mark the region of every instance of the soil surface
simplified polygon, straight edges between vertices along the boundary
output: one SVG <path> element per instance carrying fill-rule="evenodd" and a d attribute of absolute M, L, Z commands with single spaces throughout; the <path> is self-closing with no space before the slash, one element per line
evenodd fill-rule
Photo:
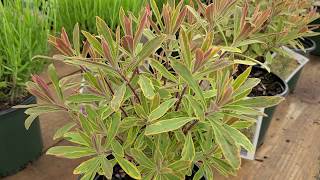
<path fill-rule="evenodd" d="M 266 70 L 262 68 L 255 66 L 254 66 L 251 71 L 249 78 L 258 78 L 262 81 L 255 87 L 254 87 L 249 95 L 250 97 L 263 96 L 273 96 L 278 95 L 284 92 L 285 90 L 285 86 L 283 81 L 276 75 L 272 73 L 270 73 Z M 238 65 L 238 70 L 235 75 L 234 73 L 234 78 L 238 77 L 238 76 L 246 70 L 247 66 L 243 65 Z"/>
<path fill-rule="evenodd" d="M 123 170 L 118 164 L 116 164 L 113 169 L 113 175 L 112 180 L 134 180 L 134 179 L 127 175 Z M 192 176 L 186 176 L 185 180 L 192 180 L 195 173 L 196 173 L 198 169 L 196 166 L 193 170 L 193 172 Z M 97 176 L 94 180 L 108 180 L 105 177 L 101 176 Z M 206 179 L 202 177 L 201 180 L 205 180 Z"/>
<path fill-rule="evenodd" d="M 29 97 L 30 97 L 30 94 L 26 93 L 16 98 L 13 102 L 9 102 L 9 100 L 7 99 L 0 99 L 0 111 L 6 110 L 11 108 L 13 106 L 20 104 L 24 101 Z"/>
<path fill-rule="evenodd" d="M 258 96 L 273 96 L 278 95 L 284 92 L 285 90 L 285 86 L 280 78 L 273 74 L 274 73 L 269 73 L 265 70 L 260 68 L 253 68 L 250 75 L 248 76 L 251 78 L 257 78 L 261 79 L 261 81 L 257 86 L 252 89 L 252 91 L 249 96 L 253 97 Z"/>

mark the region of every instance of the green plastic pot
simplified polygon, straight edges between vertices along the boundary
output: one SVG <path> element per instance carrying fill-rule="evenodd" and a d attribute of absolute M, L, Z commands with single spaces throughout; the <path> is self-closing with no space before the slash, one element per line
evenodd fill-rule
<path fill-rule="evenodd" d="M 260 130 L 258 139 L 257 144 L 257 148 L 259 148 L 263 143 L 265 139 L 265 136 L 268 130 L 273 117 L 273 115 L 277 107 L 278 106 L 274 106 L 272 107 L 266 108 L 265 107 L 264 112 L 267 116 L 262 118 Z M 271 74 L 276 77 L 277 77 L 277 81 L 281 84 L 284 90 L 283 91 L 283 92 L 275 96 L 280 96 L 284 97 L 288 95 L 289 91 L 289 88 L 287 83 L 283 79 L 276 75 L 272 73 Z M 264 69 L 260 68 L 261 69 L 267 73 L 269 72 Z M 255 68 L 257 68 L 256 66 Z"/>
<path fill-rule="evenodd" d="M 34 121 L 29 130 L 25 130 L 24 122 L 27 117 L 24 113 L 25 109 L 15 109 L 11 108 L 0 112 L 0 177 L 7 176 L 12 174 L 24 168 L 30 162 L 37 159 L 42 153 L 43 145 L 41 135 L 40 124 L 38 118 Z M 22 104 L 32 104 L 36 102 L 36 98 L 32 96 L 25 100 Z"/>

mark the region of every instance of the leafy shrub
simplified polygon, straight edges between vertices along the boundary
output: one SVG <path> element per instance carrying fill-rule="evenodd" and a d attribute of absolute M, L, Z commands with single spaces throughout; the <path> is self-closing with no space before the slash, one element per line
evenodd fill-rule
<path fill-rule="evenodd" d="M 131 19 L 125 12 L 120 12 L 120 27 L 113 32 L 101 18 L 97 18 L 96 24 L 98 35 L 94 35 L 82 30 L 82 33 L 87 39 L 81 47 L 79 25 L 74 26 L 72 44 L 63 29 L 60 37 L 51 37 L 50 42 L 61 52 L 51 58 L 83 68 L 84 82 L 75 82 L 72 76 L 58 80 L 55 67 L 51 65 L 48 70 L 54 87 L 54 93 L 48 89 L 39 76 L 33 76 L 33 82 L 28 82 L 28 91 L 44 101 L 40 104 L 17 107 L 30 107 L 25 113 L 30 115 L 24 124 L 28 127 L 39 114 L 61 111 L 69 114 L 71 121 L 56 132 L 54 138 L 63 138 L 75 144 L 71 146 L 59 146 L 49 149 L 47 154 L 73 159 L 83 157 L 91 157 L 74 170 L 74 174 L 83 174 L 82 179 L 92 179 L 98 174 L 111 179 L 113 172 L 113 165 L 118 164 L 131 177 L 137 179 L 184 179 L 186 175 L 191 175 L 193 165 L 199 166 L 199 170 L 195 175 L 195 179 L 205 176 L 209 179 L 213 179 L 213 169 L 224 175 L 235 175 L 240 166 L 240 148 L 250 151 L 254 151 L 252 144 L 240 130 L 250 127 L 262 113 L 259 108 L 273 106 L 281 101 L 282 97 L 247 97 L 252 90 L 261 80 L 248 77 L 251 71 L 250 67 L 235 79 L 233 75 L 237 70 L 236 65 L 249 62 L 238 59 L 241 46 L 248 44 L 247 39 L 237 39 L 229 45 L 214 42 L 213 21 L 218 22 L 222 18 L 228 19 L 234 11 L 235 3 L 221 3 L 203 8 L 207 13 L 204 18 L 193 8 L 180 3 L 176 6 L 165 5 L 160 13 L 156 2 L 152 0 L 150 6 L 152 14 L 148 8 L 137 18 Z M 68 89 L 83 86 L 85 91 L 66 96 L 64 92 Z"/>

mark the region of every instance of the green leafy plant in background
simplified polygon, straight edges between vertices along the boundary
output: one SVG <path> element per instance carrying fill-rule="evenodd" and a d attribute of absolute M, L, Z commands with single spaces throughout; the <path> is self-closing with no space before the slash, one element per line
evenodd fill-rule
<path fill-rule="evenodd" d="M 277 104 L 281 101 L 282 97 L 247 97 L 251 90 L 261 80 L 248 77 L 251 71 L 250 67 L 235 79 L 233 77 L 235 65 L 248 62 L 236 58 L 241 52 L 242 39 L 228 46 L 214 42 L 213 30 L 209 21 L 217 17 L 224 17 L 233 10 L 228 4 L 207 10 L 207 17 L 203 17 L 192 7 L 180 3 L 175 6 L 165 5 L 161 12 L 154 0 L 151 0 L 150 9 L 147 9 L 136 18 L 120 11 L 120 26 L 114 32 L 100 17 L 96 21 L 98 36 L 82 31 L 86 39 L 81 47 L 79 39 L 80 34 L 79 25 L 74 26 L 72 44 L 64 30 L 59 37 L 52 37 L 48 40 L 61 52 L 51 58 L 83 68 L 84 82 L 76 82 L 72 76 L 58 80 L 55 68 L 52 64 L 48 71 L 55 91 L 50 90 L 39 76 L 33 76 L 33 82 L 27 82 L 29 92 L 41 99 L 42 103 L 25 106 L 17 106 L 17 108 L 29 108 L 25 113 L 30 115 L 25 123 L 27 129 L 34 119 L 41 114 L 61 111 L 69 114 L 71 121 L 57 131 L 54 138 L 64 138 L 75 145 L 51 147 L 46 154 L 72 159 L 84 157 L 90 158 L 83 162 L 74 170 L 74 174 L 82 174 L 81 179 L 92 179 L 97 175 L 102 175 L 111 180 L 113 168 L 117 163 L 133 179 L 184 179 L 186 175 L 191 175 L 194 165 L 199 168 L 193 179 L 199 179 L 204 176 L 212 180 L 215 170 L 226 176 L 235 175 L 240 166 L 240 148 L 250 151 L 254 151 L 252 144 L 240 130 L 251 126 L 256 120 L 256 116 L 263 115 L 259 109 Z M 86 91 L 66 96 L 65 92 L 71 88 L 78 88 L 82 85 Z"/>
<path fill-rule="evenodd" d="M 250 1 L 247 6 L 242 13 L 250 14 L 250 12 L 254 12 L 254 9 L 258 6 L 262 9 L 269 11 L 268 15 L 268 19 L 263 25 L 262 29 L 256 34 L 256 38 L 263 43 L 257 44 L 253 44 L 242 50 L 248 54 L 252 57 L 264 57 L 264 59 L 268 65 L 273 61 L 271 54 L 275 52 L 288 57 L 290 56 L 286 51 L 281 48 L 283 46 L 299 47 L 301 49 L 305 49 L 299 40 L 304 38 L 317 35 L 317 33 L 312 31 L 318 27 L 318 25 L 311 25 L 309 24 L 319 17 L 319 15 L 316 10 L 312 5 L 313 0 L 285 0 L 273 1 L 261 0 L 259 1 Z"/>
<path fill-rule="evenodd" d="M 26 94 L 25 83 L 30 80 L 32 73 L 36 73 L 42 70 L 44 62 L 42 61 L 31 61 L 32 57 L 38 54 L 42 54 L 46 52 L 47 46 L 48 31 L 49 27 L 48 19 L 44 13 L 37 8 L 42 4 L 42 9 L 46 8 L 46 2 L 41 0 L 28 1 L 20 0 L 16 0 L 14 1 L 5 1 L 4 3 L 0 3 L 0 75 L 0 104 L 7 102 L 11 105 L 15 103 L 18 98 L 23 98 Z"/>
<path fill-rule="evenodd" d="M 119 26 L 119 12 L 121 7 L 126 11 L 130 11 L 136 15 L 140 12 L 141 8 L 145 6 L 146 0 L 50 0 L 50 7 L 52 10 L 50 16 L 55 24 L 55 30 L 59 31 L 63 26 L 69 34 L 71 33 L 75 24 L 79 23 L 80 27 L 92 33 L 96 33 L 95 24 L 95 17 L 98 16 L 105 20 L 108 25 L 114 30 L 118 24 Z"/>

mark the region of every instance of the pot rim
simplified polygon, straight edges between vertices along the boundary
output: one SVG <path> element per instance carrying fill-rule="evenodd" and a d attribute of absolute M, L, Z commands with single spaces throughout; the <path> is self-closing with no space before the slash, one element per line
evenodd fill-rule
<path fill-rule="evenodd" d="M 310 41 L 311 43 L 311 47 L 305 48 L 304 50 L 306 51 L 301 50 L 303 49 L 297 48 L 288 48 L 294 51 L 296 51 L 300 53 L 307 53 L 307 54 L 315 50 L 316 49 L 316 45 L 315 41 L 309 38 L 306 37 L 302 38 L 306 41 Z"/>
<path fill-rule="evenodd" d="M 26 96 L 28 97 L 20 103 L 16 105 L 26 105 L 31 103 L 35 98 L 33 95 L 28 95 L 30 96 Z M 2 116 L 10 113 L 16 111 L 20 110 L 16 108 L 13 108 L 13 106 L 9 108 L 4 110 L 0 111 L 0 116 Z"/>
<path fill-rule="evenodd" d="M 299 53 L 294 51 L 294 50 L 289 48 L 285 46 L 281 47 L 290 54 L 294 56 L 293 57 L 300 65 L 284 80 L 287 82 L 289 82 L 295 74 L 301 70 L 310 60 L 305 56 Z"/>

